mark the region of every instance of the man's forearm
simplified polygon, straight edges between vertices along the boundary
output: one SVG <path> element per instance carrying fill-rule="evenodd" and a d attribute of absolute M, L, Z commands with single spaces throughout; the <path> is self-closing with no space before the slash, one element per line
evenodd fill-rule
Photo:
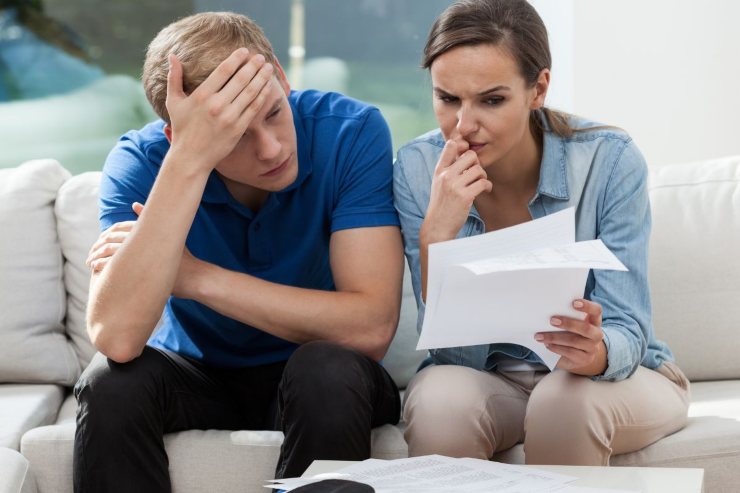
<path fill-rule="evenodd" d="M 226 270 L 209 263 L 202 271 L 194 298 L 219 313 L 289 341 L 303 343 L 315 340 L 331 341 L 355 349 L 377 360 L 382 359 L 393 337 L 398 321 L 400 302 L 400 275 L 397 284 L 390 280 L 384 294 L 378 295 L 356 292 L 328 291 L 306 289 L 276 284 L 245 274 Z"/>
<path fill-rule="evenodd" d="M 208 176 L 204 171 L 188 172 L 189 168 L 185 162 L 177 162 L 168 155 L 163 164 L 154 186 L 147 200 L 147 205 L 132 232 L 104 270 L 94 276 L 91 285 L 88 313 L 88 330 L 96 348 L 114 360 L 128 361 L 140 353 L 160 317 L 165 304 L 176 280 L 186 238 L 202 195 Z"/>

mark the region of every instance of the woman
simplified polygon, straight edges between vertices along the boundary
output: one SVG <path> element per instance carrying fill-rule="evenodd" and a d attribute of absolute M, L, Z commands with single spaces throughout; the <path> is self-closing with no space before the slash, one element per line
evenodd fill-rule
<path fill-rule="evenodd" d="M 401 218 L 406 252 L 422 321 L 426 294 L 427 251 L 431 243 L 502 229 L 575 206 L 577 240 L 601 239 L 630 271 L 591 271 L 583 299 L 573 300 L 573 308 L 586 314 L 583 320 L 556 315 L 551 318 L 552 330 L 538 333 L 535 338 L 560 357 L 555 371 L 549 372 L 537 355 L 522 346 L 502 344 L 432 350 L 433 364 L 416 375 L 407 391 L 404 411 L 410 455 L 439 454 L 487 459 L 523 441 L 527 464 L 609 465 L 610 455 L 632 452 L 684 427 L 689 403 L 688 381 L 673 362 L 669 348 L 654 338 L 647 280 L 647 255 L 650 220 L 645 161 L 629 136 L 622 131 L 547 109 L 544 104 L 550 80 L 551 63 L 546 28 L 535 10 L 524 0 L 461 0 L 450 6 L 433 24 L 424 52 L 423 66 L 430 70 L 433 87 L 433 106 L 440 128 L 420 137 L 400 149 L 394 173 L 395 202 Z"/>

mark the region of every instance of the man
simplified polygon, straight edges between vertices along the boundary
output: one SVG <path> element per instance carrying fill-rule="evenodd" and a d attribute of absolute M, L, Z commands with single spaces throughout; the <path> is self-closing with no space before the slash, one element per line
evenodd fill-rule
<path fill-rule="evenodd" d="M 149 46 L 142 76 L 147 96 L 162 120 L 125 135 L 107 158 L 100 189 L 102 233 L 88 260 L 93 269 L 88 312 L 88 332 L 99 353 L 74 388 L 79 403 L 73 473 L 76 491 L 169 491 L 170 485 L 163 434 L 186 429 L 282 429 L 285 435 L 276 476 L 299 476 L 314 459 L 362 460 L 370 455 L 370 427 L 398 421 L 400 404 L 395 383 L 378 363 L 388 348 L 398 321 L 402 272 L 402 246 L 391 194 L 392 161 L 389 131 L 378 110 L 337 94 L 293 92 L 261 29 L 246 17 L 228 13 L 202 13 L 164 27 Z M 161 316 L 161 327 L 152 334 Z"/>

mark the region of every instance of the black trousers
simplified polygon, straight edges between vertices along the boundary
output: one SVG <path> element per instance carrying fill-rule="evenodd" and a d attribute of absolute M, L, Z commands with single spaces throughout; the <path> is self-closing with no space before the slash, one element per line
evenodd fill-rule
<path fill-rule="evenodd" d="M 287 362 L 244 369 L 215 369 L 173 353 L 147 347 L 139 358 L 121 365 L 98 354 L 81 376 L 74 390 L 78 402 L 77 423 L 74 447 L 74 488 L 76 493 L 121 492 L 166 492 L 171 490 L 163 434 L 189 429 L 255 429 L 282 430 L 285 436 L 276 470 L 276 478 L 300 476 L 314 459 L 363 460 L 370 456 L 370 428 L 388 423 L 397 424 L 400 414 L 400 400 L 396 385 L 381 365 L 358 352 L 331 343 L 313 342 L 302 345 Z"/>

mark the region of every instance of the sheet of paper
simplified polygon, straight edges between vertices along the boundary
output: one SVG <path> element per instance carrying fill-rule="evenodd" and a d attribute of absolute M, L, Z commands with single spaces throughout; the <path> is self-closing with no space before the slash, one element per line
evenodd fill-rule
<path fill-rule="evenodd" d="M 535 492 L 554 490 L 576 479 L 572 477 L 535 469 L 473 459 L 458 459 L 433 455 L 389 461 L 382 461 L 371 459 L 345 467 L 330 476 L 361 482 L 372 486 L 377 493 L 414 493 L 439 492 L 452 493 L 487 492 L 494 491 L 506 493 Z M 328 475 L 312 478 L 298 478 L 272 481 L 268 487 L 284 489 L 290 491 L 309 482 L 326 479 Z"/>
<path fill-rule="evenodd" d="M 552 370 L 560 357 L 533 339 L 536 332 L 559 330 L 548 322 L 553 315 L 583 318 L 583 314 L 573 309 L 571 304 L 574 299 L 582 297 L 590 269 L 626 270 L 625 266 L 598 240 L 575 243 L 574 209 L 572 208 L 531 222 L 484 235 L 431 245 L 429 256 L 429 277 L 427 306 L 417 349 L 429 349 L 495 343 L 513 343 L 532 349 Z"/>
<path fill-rule="evenodd" d="M 640 491 L 634 490 L 609 489 L 603 488 L 583 487 L 569 485 L 555 491 L 558 493 L 640 493 Z"/>

